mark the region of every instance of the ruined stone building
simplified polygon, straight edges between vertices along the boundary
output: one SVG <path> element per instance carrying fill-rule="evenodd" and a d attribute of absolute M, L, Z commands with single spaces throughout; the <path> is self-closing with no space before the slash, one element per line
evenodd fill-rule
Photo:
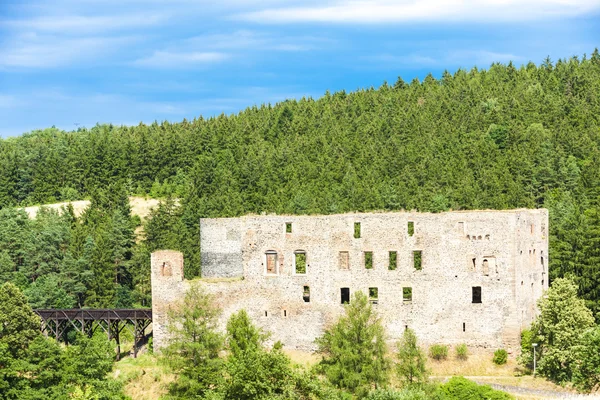
<path fill-rule="evenodd" d="M 406 328 L 413 329 L 422 343 L 459 344 L 496 348 L 514 348 L 518 346 L 521 330 L 530 324 L 536 313 L 536 302 L 548 285 L 548 214 L 546 209 L 530 210 L 521 209 L 502 211 L 468 211 L 437 213 L 398 212 L 388 213 L 356 213 L 322 216 L 248 216 L 237 218 L 204 219 L 200 220 L 202 270 L 203 278 L 195 280 L 216 298 L 223 310 L 222 327 L 232 313 L 244 308 L 256 324 L 271 332 L 273 340 L 281 340 L 286 348 L 315 349 L 314 341 L 343 311 L 343 303 L 350 301 L 355 291 L 364 291 L 380 316 L 390 340 L 397 340 Z M 183 258 L 181 253 L 166 250 L 152 253 L 153 330 L 155 347 L 159 348 L 166 343 L 166 311 L 180 300 L 191 283 L 183 278 Z"/>

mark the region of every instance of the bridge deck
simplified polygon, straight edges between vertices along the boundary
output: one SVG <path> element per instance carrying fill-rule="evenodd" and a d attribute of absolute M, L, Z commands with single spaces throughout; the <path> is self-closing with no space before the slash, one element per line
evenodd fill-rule
<path fill-rule="evenodd" d="M 41 330 L 47 335 L 51 335 L 57 340 L 67 340 L 67 330 L 74 329 L 91 337 L 98 327 L 107 334 L 109 340 L 115 340 L 117 347 L 117 359 L 120 359 L 120 332 L 127 327 L 132 332 L 134 339 L 133 353 L 135 358 L 140 345 L 146 337 L 146 330 L 152 322 L 152 309 L 35 309 L 33 310 L 41 319 Z"/>
<path fill-rule="evenodd" d="M 152 320 L 152 309 L 34 309 L 33 311 L 44 320 L 81 320 L 88 321 L 111 320 L 138 320 L 145 319 Z"/>

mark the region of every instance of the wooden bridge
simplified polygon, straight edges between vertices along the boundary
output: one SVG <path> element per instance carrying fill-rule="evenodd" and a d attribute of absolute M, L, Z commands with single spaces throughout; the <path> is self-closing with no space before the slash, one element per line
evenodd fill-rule
<path fill-rule="evenodd" d="M 44 334 L 54 337 L 58 341 L 66 341 L 66 332 L 72 328 L 90 337 L 100 327 L 107 335 L 109 340 L 115 340 L 117 345 L 117 361 L 120 357 L 120 333 L 126 328 L 132 332 L 134 339 L 133 353 L 135 358 L 140 345 L 146 336 L 145 332 L 152 321 L 152 309 L 35 309 L 33 310 L 41 319 L 41 329 Z"/>

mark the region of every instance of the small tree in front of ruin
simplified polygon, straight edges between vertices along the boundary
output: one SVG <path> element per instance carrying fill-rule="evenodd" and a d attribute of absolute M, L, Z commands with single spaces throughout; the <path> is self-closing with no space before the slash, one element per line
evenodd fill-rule
<path fill-rule="evenodd" d="M 211 389 L 216 387 L 222 381 L 223 361 L 219 356 L 219 352 L 223 349 L 224 338 L 216 329 L 217 321 L 221 311 L 215 304 L 213 297 L 197 285 L 192 285 L 186 293 L 182 302 L 168 313 L 168 330 L 170 335 L 169 344 L 163 351 L 163 361 L 180 377 L 168 387 L 170 394 L 176 397 L 186 398 L 203 396 Z"/>
<path fill-rule="evenodd" d="M 412 329 L 406 329 L 401 339 L 398 343 L 398 347 L 396 373 L 401 383 L 406 386 L 421 386 L 428 381 L 428 372 L 426 368 L 426 356 L 422 349 L 418 346 L 416 334 Z"/>
<path fill-rule="evenodd" d="M 386 349 L 384 328 L 364 293 L 356 292 L 349 305 L 345 306 L 345 314 L 316 341 L 319 347 L 319 352 L 323 357 L 317 368 L 332 383 L 336 386 L 362 397 L 372 389 L 385 386 L 388 382 L 390 364 L 386 356 Z"/>
<path fill-rule="evenodd" d="M 537 364 L 539 373 L 558 383 L 564 383 L 572 380 L 573 373 L 577 363 L 577 350 L 582 344 L 582 340 L 586 331 L 594 326 L 594 319 L 592 313 L 586 306 L 584 300 L 577 297 L 577 287 L 570 279 L 561 278 L 554 280 L 551 287 L 538 302 L 540 314 L 531 326 L 532 336 L 539 340 L 539 345 L 537 354 L 538 360 Z"/>

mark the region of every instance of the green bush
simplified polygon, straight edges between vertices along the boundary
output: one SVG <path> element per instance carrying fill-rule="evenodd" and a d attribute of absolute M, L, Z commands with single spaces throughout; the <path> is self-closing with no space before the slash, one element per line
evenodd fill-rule
<path fill-rule="evenodd" d="M 514 398 L 512 396 L 504 392 L 492 389 L 490 386 L 484 385 L 480 385 L 463 377 L 452 377 L 446 384 L 442 385 L 438 388 L 438 395 L 445 400 L 509 400 Z"/>
<path fill-rule="evenodd" d="M 429 349 L 429 355 L 432 359 L 437 360 L 444 360 L 447 358 L 448 354 L 448 345 L 434 344 Z"/>
<path fill-rule="evenodd" d="M 468 357 L 468 349 L 466 344 L 463 343 L 458 345 L 455 348 L 456 358 L 460 360 L 466 360 Z"/>
<path fill-rule="evenodd" d="M 403 388 L 402 390 L 386 389 L 378 389 L 371 392 L 365 397 L 365 400 L 429 400 L 432 398 L 426 392 L 421 389 L 417 388 Z"/>
<path fill-rule="evenodd" d="M 494 364 L 499 365 L 501 365 L 506 364 L 508 355 L 505 349 L 499 349 L 494 352 L 493 360 Z"/>

